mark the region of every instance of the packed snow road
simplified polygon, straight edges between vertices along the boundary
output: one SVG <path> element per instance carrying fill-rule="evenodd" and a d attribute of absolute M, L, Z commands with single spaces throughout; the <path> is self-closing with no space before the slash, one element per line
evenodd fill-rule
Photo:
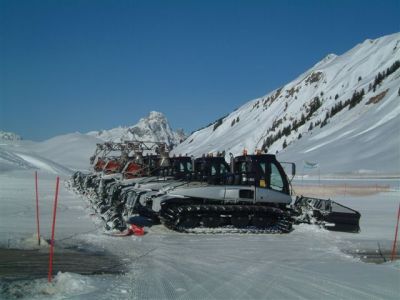
<path fill-rule="evenodd" d="M 379 264 L 363 263 L 359 256 L 364 253 L 390 249 L 394 234 L 394 229 L 399 192 L 391 192 L 361 197 L 336 198 L 342 203 L 350 205 L 361 212 L 361 234 L 351 234 L 331 232 L 309 225 L 295 226 L 293 233 L 281 235 L 258 235 L 246 234 L 206 235 L 182 234 L 170 231 L 159 225 L 145 228 L 147 233 L 144 237 L 114 237 L 105 235 L 100 223 L 87 207 L 87 201 L 62 187 L 59 200 L 60 208 L 57 216 L 55 261 L 62 252 L 60 247 L 69 247 L 111 253 L 117 256 L 126 272 L 122 275 L 111 274 L 103 275 L 82 275 L 60 271 L 51 284 L 47 283 L 46 274 L 40 279 L 13 281 L 0 277 L 0 298 L 55 299 L 259 299 L 366 299 L 398 299 L 400 274 L 398 261 Z M 0 245 L 4 248 L 35 249 L 35 219 L 34 186 L 32 172 L 0 174 Z M 41 197 L 42 235 L 47 239 L 50 235 L 50 226 L 52 202 L 54 197 L 55 181 L 53 177 L 40 175 L 39 190 Z M 348 252 L 361 254 L 355 257 Z"/>

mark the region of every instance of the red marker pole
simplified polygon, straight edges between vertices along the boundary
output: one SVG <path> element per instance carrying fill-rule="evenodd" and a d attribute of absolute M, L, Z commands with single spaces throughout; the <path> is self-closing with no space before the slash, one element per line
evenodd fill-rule
<path fill-rule="evenodd" d="M 391 261 L 393 261 L 396 254 L 396 246 L 397 242 L 398 230 L 400 215 L 400 203 L 399 205 L 397 219 L 396 229 L 395 230 L 395 234 L 392 250 L 391 257 Z"/>
<path fill-rule="evenodd" d="M 37 234 L 38 244 L 40 247 L 40 229 L 39 212 L 39 204 L 38 187 L 38 175 L 36 170 L 35 172 L 35 183 L 36 201 L 36 214 L 37 230 Z"/>
<path fill-rule="evenodd" d="M 48 282 L 51 282 L 52 278 L 53 257 L 54 255 L 54 238 L 55 232 L 56 212 L 57 206 L 59 187 L 59 177 L 57 177 L 56 184 L 56 188 L 54 204 L 53 211 L 53 217 L 52 228 L 51 241 L 50 250 L 49 263 Z"/>

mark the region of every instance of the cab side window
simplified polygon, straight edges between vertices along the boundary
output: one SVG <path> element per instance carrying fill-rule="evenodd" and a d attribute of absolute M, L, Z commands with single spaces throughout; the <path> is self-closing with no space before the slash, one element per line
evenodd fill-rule
<path fill-rule="evenodd" d="M 223 164 L 221 164 L 220 167 L 220 173 L 223 174 L 227 173 L 228 171 L 225 165 Z"/>
<path fill-rule="evenodd" d="M 217 171 L 214 165 L 212 165 L 211 168 L 211 174 L 212 176 L 217 174 Z"/>
<path fill-rule="evenodd" d="M 270 185 L 271 189 L 278 191 L 283 191 L 284 185 L 284 183 L 280 173 L 278 169 L 274 163 L 272 163 L 271 166 L 271 174 Z"/>
<path fill-rule="evenodd" d="M 237 165 L 236 171 L 237 169 L 239 173 L 246 173 L 247 169 L 246 171 L 246 162 L 239 162 Z"/>

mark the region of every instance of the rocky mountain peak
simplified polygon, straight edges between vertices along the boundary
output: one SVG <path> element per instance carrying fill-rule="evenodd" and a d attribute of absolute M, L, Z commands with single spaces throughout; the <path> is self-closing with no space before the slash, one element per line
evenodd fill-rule
<path fill-rule="evenodd" d="M 166 142 L 168 145 L 173 147 L 180 143 L 184 137 L 181 130 L 178 133 L 172 130 L 166 117 L 163 113 L 155 111 L 151 111 L 147 117 L 141 118 L 136 125 L 125 127 L 118 127 L 113 129 L 90 132 L 88 134 L 106 141 L 121 142 L 130 140 L 149 141 Z"/>

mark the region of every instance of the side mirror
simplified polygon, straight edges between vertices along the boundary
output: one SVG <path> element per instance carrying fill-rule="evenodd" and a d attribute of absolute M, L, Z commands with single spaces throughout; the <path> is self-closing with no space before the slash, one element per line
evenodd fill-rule
<path fill-rule="evenodd" d="M 234 157 L 232 153 L 231 152 L 229 153 L 230 159 L 230 171 L 233 175 L 234 171 Z"/>
<path fill-rule="evenodd" d="M 292 178 L 288 181 L 292 181 L 296 174 L 296 164 L 292 162 L 280 162 L 281 165 L 291 165 L 291 176 Z M 287 177 L 289 177 L 288 175 L 287 173 Z M 289 170 L 286 171 L 289 172 Z"/>

